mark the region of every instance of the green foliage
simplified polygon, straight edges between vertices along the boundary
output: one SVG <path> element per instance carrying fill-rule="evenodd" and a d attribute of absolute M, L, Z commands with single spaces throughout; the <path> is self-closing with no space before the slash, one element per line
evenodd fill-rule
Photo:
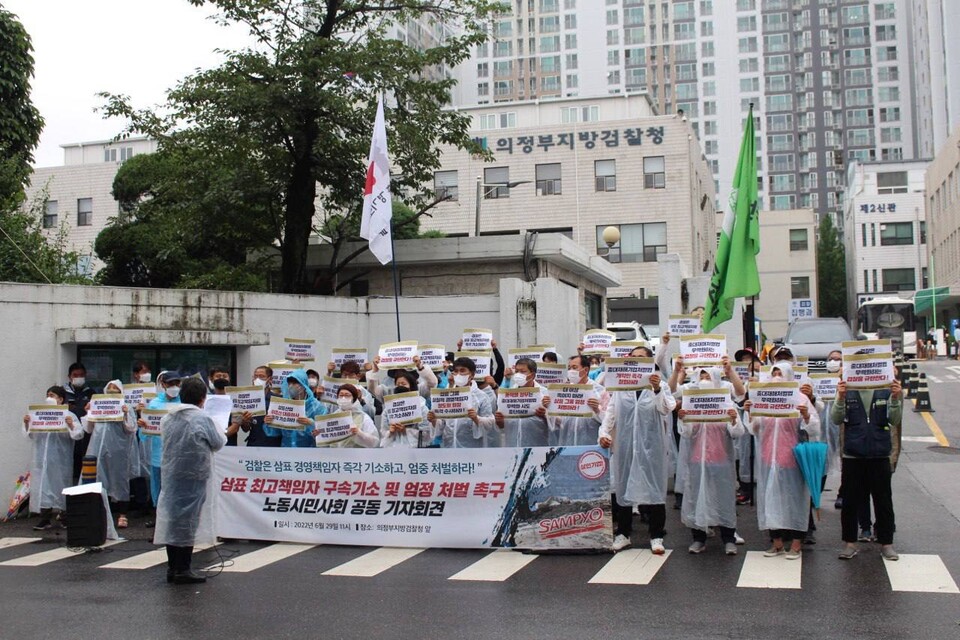
<path fill-rule="evenodd" d="M 823 317 L 847 317 L 845 254 L 844 248 L 830 215 L 823 215 L 818 228 L 817 255 L 818 288 L 819 300 L 819 315 Z"/>
<path fill-rule="evenodd" d="M 32 153 L 38 142 L 43 126 L 43 119 L 30 100 L 30 80 L 33 74 L 32 48 L 29 36 L 15 16 L 0 6 L 0 212 L 11 211 L 23 201 L 23 190 L 31 171 Z"/>
<path fill-rule="evenodd" d="M 404 200 L 421 215 L 434 199 L 422 186 L 432 182 L 432 173 L 440 164 L 440 145 L 450 145 L 485 154 L 469 137 L 470 115 L 446 109 L 454 82 L 437 69 L 454 66 L 467 58 L 472 48 L 487 38 L 485 20 L 503 6 L 483 0 L 387 0 L 370 4 L 359 0 L 303 0 L 291 11 L 289 0 L 191 0 L 192 4 L 217 6 L 223 22 L 244 24 L 257 41 L 256 46 L 227 53 L 222 66 L 187 77 L 169 92 L 163 115 L 134 109 L 124 96 L 104 94 L 106 116 L 124 116 L 130 120 L 129 132 L 144 133 L 160 140 L 161 150 L 180 155 L 188 147 L 214 154 L 225 149 L 235 164 L 228 169 L 251 176 L 250 184 L 240 183 L 234 202 L 247 203 L 251 185 L 257 205 L 251 212 L 272 230 L 282 254 L 280 289 L 286 292 L 310 291 L 306 268 L 308 237 L 319 229 L 336 244 L 346 240 L 359 219 L 367 155 L 378 94 L 387 95 L 387 126 L 395 192 L 411 194 Z M 459 27 L 453 35 L 419 50 L 386 36 L 390 26 L 425 17 Z M 327 280 L 346 264 L 337 244 Z"/>

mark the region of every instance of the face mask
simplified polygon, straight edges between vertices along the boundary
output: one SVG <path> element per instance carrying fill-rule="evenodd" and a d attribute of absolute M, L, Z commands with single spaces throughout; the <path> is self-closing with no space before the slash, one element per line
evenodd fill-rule
<path fill-rule="evenodd" d="M 50 397 L 46 397 L 44 400 L 44 404 L 49 405 L 57 405 L 59 401 L 58 400 L 57 398 Z"/>
<path fill-rule="evenodd" d="M 516 373 L 511 377 L 511 382 L 513 387 L 521 387 L 526 384 L 527 380 L 527 375 L 520 373 Z"/>
<path fill-rule="evenodd" d="M 312 378 L 312 377 L 308 379 L 308 383 L 310 387 L 311 388 L 315 388 L 318 386 L 318 382 L 319 382 L 317 378 Z"/>
<path fill-rule="evenodd" d="M 409 392 L 410 388 L 409 387 L 397 385 L 395 388 L 397 392 L 398 393 L 402 393 Z"/>
<path fill-rule="evenodd" d="M 581 375 L 580 370 L 567 370 L 567 380 L 572 384 L 579 382 Z"/>
<path fill-rule="evenodd" d="M 179 394 L 180 390 L 179 386 L 166 387 L 165 392 L 166 396 L 171 399 L 176 398 Z"/>
<path fill-rule="evenodd" d="M 453 379 L 455 387 L 463 387 L 468 385 L 470 380 L 469 375 L 455 374 Z"/>
<path fill-rule="evenodd" d="M 258 378 L 254 379 L 253 384 L 256 386 L 263 387 L 266 385 L 266 381 L 262 379 Z"/>
<path fill-rule="evenodd" d="M 698 384 L 699 389 L 709 389 L 713 388 L 713 381 L 710 379 L 701 379 Z"/>
<path fill-rule="evenodd" d="M 353 398 L 338 398 L 337 403 L 340 409 L 344 411 L 351 409 L 354 403 Z"/>
<path fill-rule="evenodd" d="M 298 385 L 288 385 L 289 392 L 292 399 L 304 399 L 306 396 L 306 390 L 302 386 Z"/>
<path fill-rule="evenodd" d="M 826 363 L 826 370 L 831 373 L 835 373 L 840 371 L 841 367 L 841 361 L 835 360 L 828 360 Z"/>
<path fill-rule="evenodd" d="M 222 391 L 230 384 L 228 380 L 222 379 L 218 379 L 213 382 L 214 389 Z"/>
<path fill-rule="evenodd" d="M 590 366 L 590 370 L 593 371 L 597 371 L 601 369 L 601 367 L 599 364 L 595 364 Z"/>
<path fill-rule="evenodd" d="M 144 374 L 140 374 L 138 379 L 140 383 L 147 383 L 151 382 L 151 377 L 152 379 L 151 373 L 142 373 Z"/>
<path fill-rule="evenodd" d="M 76 388 L 81 387 L 85 384 L 86 380 L 84 377 L 71 378 L 71 385 Z"/>

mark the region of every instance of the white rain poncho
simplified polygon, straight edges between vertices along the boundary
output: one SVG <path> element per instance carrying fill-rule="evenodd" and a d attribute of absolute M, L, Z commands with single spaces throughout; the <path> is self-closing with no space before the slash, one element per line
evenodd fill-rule
<path fill-rule="evenodd" d="M 479 418 L 479 424 L 474 423 L 470 418 L 438 419 L 436 421 L 434 434 L 442 436 L 442 448 L 483 448 L 486 443 L 487 435 L 492 429 L 496 429 L 494 422 L 492 405 L 489 396 L 477 387 L 475 383 L 471 383 L 470 400 L 468 407 L 476 410 Z"/>
<path fill-rule="evenodd" d="M 489 448 L 499 448 L 504 446 L 503 431 L 494 425 L 494 427 L 486 430 L 484 437 L 484 447 Z M 495 413 L 498 409 L 498 403 L 497 392 L 493 389 L 491 385 L 487 384 L 483 387 L 477 387 L 481 393 L 485 393 L 490 402 L 491 413 Z"/>
<path fill-rule="evenodd" d="M 31 513 L 38 513 L 43 509 L 52 509 L 65 510 L 65 498 L 62 494 L 63 489 L 73 485 L 72 477 L 73 471 L 74 441 L 83 439 L 83 432 L 80 419 L 72 413 L 67 413 L 73 419 L 73 428 L 68 432 L 48 433 L 24 431 L 32 442 L 32 462 L 30 476 L 30 486 L 29 509 Z"/>
<path fill-rule="evenodd" d="M 638 393 L 634 391 L 616 392 L 612 394 L 598 436 L 611 438 L 611 490 L 620 505 L 629 506 L 665 504 L 668 479 L 668 439 L 673 437 L 665 429 L 664 416 L 670 416 L 677 402 L 665 387 L 660 393 L 656 394 L 650 389 L 644 389 Z"/>
<path fill-rule="evenodd" d="M 601 425 L 610 402 L 610 396 L 601 385 L 588 379 L 588 384 L 592 384 L 599 403 L 599 411 L 592 416 L 586 418 L 572 417 L 552 417 L 548 418 L 550 426 L 549 442 L 550 446 L 592 446 L 597 442 Z"/>
<path fill-rule="evenodd" d="M 546 417 L 531 416 L 526 418 L 504 418 L 503 435 L 503 446 L 510 447 L 525 447 L 548 446 L 549 442 L 549 429 Z M 538 407 L 542 406 L 542 398 L 546 393 L 546 389 L 535 383 L 534 388 L 538 389 Z"/>
<path fill-rule="evenodd" d="M 125 502 L 130 500 L 129 489 L 131 476 L 131 464 L 130 457 L 133 444 L 137 443 L 136 433 L 137 429 L 136 415 L 132 406 L 127 406 L 125 420 L 112 422 L 88 422 L 85 417 L 83 421 L 86 429 L 92 435 L 86 451 L 86 456 L 95 456 L 97 460 L 97 481 L 101 482 L 109 497 L 116 501 Z M 115 386 L 121 395 L 124 387 L 120 380 L 111 380 L 106 386 Z"/>
<path fill-rule="evenodd" d="M 414 425 L 408 425 L 406 429 L 402 434 L 390 432 L 390 428 L 386 419 L 382 419 L 382 428 L 380 436 L 380 448 L 398 447 L 415 448 L 428 445 L 431 440 L 431 426 L 427 418 L 428 410 L 425 399 L 421 396 L 419 400 L 419 423 Z"/>
<path fill-rule="evenodd" d="M 680 420 L 678 424 L 681 437 L 680 453 L 684 470 L 683 483 L 678 490 L 683 494 L 681 520 L 688 528 L 705 530 L 709 527 L 718 526 L 736 528 L 736 478 L 734 440 L 745 432 L 739 413 L 735 422 L 688 422 Z M 720 381 L 720 369 L 710 368 L 708 372 L 712 379 L 706 383 L 712 388 L 723 387 L 733 392 L 731 383 Z M 697 369 L 696 377 L 699 381 L 700 373 Z"/>
<path fill-rule="evenodd" d="M 213 454 L 226 445 L 226 436 L 200 408 L 189 403 L 170 406 L 170 413 L 162 419 L 162 460 L 161 465 L 163 481 L 158 503 L 154 544 L 189 547 L 201 544 L 212 544 L 216 543 L 213 516 L 218 488 L 212 468 Z"/>
<path fill-rule="evenodd" d="M 835 470 L 839 471 L 841 463 L 841 454 L 839 441 L 840 435 L 840 427 L 830 419 L 831 412 L 834 404 L 833 399 L 822 403 L 822 408 L 818 411 L 820 422 L 821 431 L 819 441 L 828 444 L 828 450 L 825 471 L 825 476 Z M 818 405 L 821 404 L 818 400 Z"/>
<path fill-rule="evenodd" d="M 380 435 L 374 422 L 365 411 L 359 401 L 354 401 L 349 410 L 359 432 L 345 439 L 330 443 L 315 442 L 318 448 L 374 448 L 380 444 Z M 337 408 L 336 412 L 341 411 Z"/>
<path fill-rule="evenodd" d="M 806 531 L 808 526 L 810 494 L 792 449 L 800 440 L 799 435 L 802 428 L 814 441 L 820 434 L 819 417 L 807 398 L 798 392 L 799 403 L 808 407 L 810 423 L 804 424 L 802 418 L 750 418 L 749 429 L 758 439 L 757 513 L 759 530 L 779 530 Z M 784 380 L 793 380 L 793 367 L 787 362 L 780 361 L 773 367 L 780 369 Z"/>

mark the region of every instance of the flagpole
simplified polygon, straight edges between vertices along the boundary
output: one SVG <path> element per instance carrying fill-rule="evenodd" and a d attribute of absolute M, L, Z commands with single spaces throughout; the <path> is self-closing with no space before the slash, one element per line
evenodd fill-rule
<path fill-rule="evenodd" d="M 390 226 L 391 224 L 391 243 L 392 265 L 394 289 L 396 323 L 397 329 L 397 342 L 401 341 L 400 315 L 399 308 L 399 282 L 398 269 L 396 259 L 396 254 L 394 246 L 393 219 L 391 216 Z"/>

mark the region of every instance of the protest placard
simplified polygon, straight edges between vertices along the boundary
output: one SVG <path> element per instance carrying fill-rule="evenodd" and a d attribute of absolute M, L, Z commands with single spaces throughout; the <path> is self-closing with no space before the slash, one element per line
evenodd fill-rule
<path fill-rule="evenodd" d="M 62 405 L 50 405 L 42 404 L 40 405 L 28 405 L 28 412 L 29 419 L 28 432 L 58 433 L 64 433 L 70 431 L 65 419 L 69 412 L 68 406 Z"/>
<path fill-rule="evenodd" d="M 379 370 L 404 369 L 414 369 L 414 358 L 417 354 L 418 350 L 418 341 L 403 341 L 380 345 L 378 352 L 379 358 Z"/>
<path fill-rule="evenodd" d="M 474 380 L 481 380 L 490 374 L 491 368 L 492 350 L 482 351 L 464 351 L 456 352 L 455 357 L 463 357 L 471 359 L 476 364 L 476 371 L 474 375 Z"/>
<path fill-rule="evenodd" d="M 672 314 L 668 316 L 668 330 L 671 337 L 678 336 L 696 335 L 701 334 L 701 318 L 696 315 Z"/>
<path fill-rule="evenodd" d="M 633 391 L 650 387 L 650 378 L 655 370 L 655 362 L 653 358 L 633 357 L 635 358 L 609 358 L 605 361 L 606 371 L 604 378 L 604 385 L 607 391 Z"/>
<path fill-rule="evenodd" d="M 147 401 L 143 396 L 148 392 L 155 392 L 156 387 L 153 383 L 133 384 L 124 384 L 123 393 L 124 403 L 131 407 L 135 407 L 142 403 L 146 405 Z"/>
<path fill-rule="evenodd" d="M 808 367 L 805 365 L 797 365 L 793 367 L 794 379 L 796 381 L 801 385 L 810 383 L 808 372 Z"/>
<path fill-rule="evenodd" d="M 271 386 L 274 392 L 278 394 L 281 392 L 283 382 L 295 371 L 303 369 L 305 365 L 298 363 L 294 363 L 283 361 L 274 361 L 267 364 L 273 371 L 273 375 L 271 379 Z"/>
<path fill-rule="evenodd" d="M 587 404 L 589 399 L 597 397 L 593 385 L 585 384 L 552 384 L 547 387 L 551 401 L 547 412 L 553 417 L 591 417 L 595 415 L 593 409 Z"/>
<path fill-rule="evenodd" d="M 431 398 L 431 409 L 437 419 L 453 419 L 466 417 L 468 411 L 471 407 L 470 387 L 451 387 L 453 388 L 441 389 L 434 388 L 430 390 Z"/>
<path fill-rule="evenodd" d="M 245 386 L 241 387 L 227 387 L 225 390 L 232 400 L 232 414 L 242 414 L 248 411 L 253 417 L 264 416 L 266 412 L 265 405 L 265 396 L 263 387 L 253 386 Z"/>
<path fill-rule="evenodd" d="M 697 422 L 722 422 L 731 420 L 727 413 L 733 406 L 728 390 L 723 388 L 704 389 L 684 387 L 682 391 L 682 409 L 687 413 L 683 420 L 688 423 Z"/>
<path fill-rule="evenodd" d="M 285 338 L 285 359 L 289 361 L 308 362 L 316 360 L 315 340 L 309 339 Z"/>
<path fill-rule="evenodd" d="M 505 388 L 498 389 L 497 409 L 507 418 L 521 418 L 534 416 L 538 407 L 542 406 L 542 396 L 539 388 L 535 387 Z"/>
<path fill-rule="evenodd" d="M 795 381 L 788 381 L 784 382 L 759 382 L 750 385 L 750 398 L 752 405 L 749 413 L 750 417 L 800 418 L 800 414 L 797 408 L 799 401 L 799 383 Z"/>
<path fill-rule="evenodd" d="M 141 412 L 141 419 L 146 423 L 146 427 L 141 426 L 141 431 L 144 435 L 151 436 L 161 436 L 161 423 L 163 419 L 169 412 L 168 408 L 162 409 L 143 409 Z"/>
<path fill-rule="evenodd" d="M 828 401 L 836 399 L 837 391 L 837 386 L 840 380 L 839 374 L 835 373 L 814 373 L 809 376 L 812 384 L 814 397 L 820 400 Z"/>
<path fill-rule="evenodd" d="M 446 350 L 445 345 L 435 344 L 425 344 L 418 347 L 421 365 L 430 369 L 435 372 L 439 372 L 443 370 L 443 365 L 446 355 Z"/>
<path fill-rule="evenodd" d="M 737 375 L 742 382 L 746 382 L 750 379 L 751 375 L 751 363 L 738 363 L 732 362 L 732 366 Z"/>
<path fill-rule="evenodd" d="M 346 380 L 329 376 L 323 376 L 321 383 L 321 396 L 319 399 L 323 402 L 332 405 L 337 405 L 338 395 L 340 386 L 345 383 L 352 383 L 356 382 L 352 380 Z"/>
<path fill-rule="evenodd" d="M 610 357 L 613 358 L 625 358 L 629 357 L 633 350 L 639 347 L 651 348 L 650 344 L 644 340 L 638 340 L 634 341 L 615 341 L 611 344 Z"/>
<path fill-rule="evenodd" d="M 611 346 L 616 336 L 613 332 L 600 329 L 593 329 L 587 331 L 582 338 L 583 348 L 582 355 L 600 355 L 605 357 L 610 355 Z"/>
<path fill-rule="evenodd" d="M 298 422 L 299 418 L 305 417 L 305 400 L 300 400 L 277 397 L 271 399 L 270 407 L 267 413 L 267 417 L 272 417 L 272 422 L 268 423 L 270 427 L 287 430 L 302 430 L 306 427 Z"/>
<path fill-rule="evenodd" d="M 842 363 L 843 379 L 848 389 L 880 389 L 890 387 L 895 377 L 892 352 L 884 353 L 859 353 L 848 355 L 844 353 Z"/>
<path fill-rule="evenodd" d="M 383 396 L 383 420 L 386 424 L 399 423 L 403 425 L 419 425 L 422 420 L 420 408 L 420 393 L 415 391 L 401 393 Z"/>
<path fill-rule="evenodd" d="M 466 351 L 483 351 L 492 349 L 493 332 L 489 329 L 483 328 L 464 328 L 462 334 L 462 339 L 461 350 Z"/>
<path fill-rule="evenodd" d="M 695 335 L 684 335 L 680 337 L 680 349 L 685 367 L 700 367 L 721 366 L 723 358 L 727 353 L 726 336 L 721 334 L 697 334 Z"/>
<path fill-rule="evenodd" d="M 326 446 L 346 439 L 352 436 L 351 430 L 355 424 L 354 417 L 351 412 L 338 412 L 333 414 L 319 415 L 315 417 L 315 429 L 320 432 L 315 436 L 318 446 Z"/>
<path fill-rule="evenodd" d="M 124 421 L 124 416 L 123 409 L 124 399 L 122 394 L 96 394 L 91 397 L 90 407 L 86 415 L 88 422 L 101 422 Z"/>
<path fill-rule="evenodd" d="M 555 354 L 559 356 L 559 353 L 555 344 L 553 343 L 547 343 L 543 344 L 538 344 L 530 345 L 526 348 L 539 350 L 543 353 L 550 352 Z"/>
<path fill-rule="evenodd" d="M 508 349 L 508 366 L 514 368 L 518 360 L 522 358 L 528 358 L 538 363 L 542 362 L 542 359 L 544 351 L 542 348 L 534 347 L 524 347 L 518 348 Z"/>
<path fill-rule="evenodd" d="M 567 365 L 559 363 L 551 363 L 539 362 L 537 366 L 537 371 L 535 375 L 535 382 L 545 387 L 550 384 L 563 383 L 566 379 L 566 375 Z"/>
<path fill-rule="evenodd" d="M 362 367 L 368 360 L 368 354 L 366 348 L 353 347 L 355 348 L 333 348 L 331 354 L 331 360 L 335 366 L 335 371 L 339 372 L 344 362 L 355 362 Z"/>
<path fill-rule="evenodd" d="M 891 341 L 888 339 L 877 339 L 873 340 L 851 341 L 845 341 L 841 343 L 841 349 L 844 362 L 848 356 L 887 353 L 892 353 Z"/>

